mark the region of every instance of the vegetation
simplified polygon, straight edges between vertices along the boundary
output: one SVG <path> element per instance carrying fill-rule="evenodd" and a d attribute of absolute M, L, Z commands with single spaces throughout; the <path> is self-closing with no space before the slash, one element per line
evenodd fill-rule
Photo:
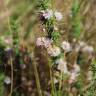
<path fill-rule="evenodd" d="M 96 31 L 95 27 L 96 23 L 95 13 L 96 15 L 95 8 L 96 4 L 95 0 L 64 0 L 26 0 L 0 0 L 0 57 L 0 96 L 95 96 L 96 92 L 96 43 L 95 45 L 96 37 L 95 39 Z"/>

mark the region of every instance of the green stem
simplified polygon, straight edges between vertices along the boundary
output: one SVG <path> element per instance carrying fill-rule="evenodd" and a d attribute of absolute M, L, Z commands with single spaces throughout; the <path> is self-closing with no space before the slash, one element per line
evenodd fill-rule
<path fill-rule="evenodd" d="M 55 91 L 54 93 L 55 88 L 53 79 L 51 67 L 51 62 L 49 58 L 48 63 L 50 75 L 51 85 L 52 90 L 51 91 L 52 96 L 55 96 Z"/>
<path fill-rule="evenodd" d="M 35 61 L 35 59 L 33 63 L 34 69 L 34 73 L 36 81 L 36 83 L 38 91 L 39 96 L 42 96 L 42 92 L 40 84 L 39 76 L 37 68 L 36 64 L 37 65 Z"/>

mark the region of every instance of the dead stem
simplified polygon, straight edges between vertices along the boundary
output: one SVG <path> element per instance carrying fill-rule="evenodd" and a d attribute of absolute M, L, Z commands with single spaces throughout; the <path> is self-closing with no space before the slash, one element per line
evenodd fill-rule
<path fill-rule="evenodd" d="M 13 66 L 12 57 L 10 57 L 11 70 L 11 85 L 10 92 L 8 96 L 12 96 L 13 90 Z"/>
<path fill-rule="evenodd" d="M 55 96 L 54 87 L 54 82 L 52 76 L 53 78 L 52 74 L 51 65 L 51 60 L 49 58 L 48 60 L 49 72 L 50 73 L 51 85 L 52 88 L 51 92 L 52 96 Z"/>

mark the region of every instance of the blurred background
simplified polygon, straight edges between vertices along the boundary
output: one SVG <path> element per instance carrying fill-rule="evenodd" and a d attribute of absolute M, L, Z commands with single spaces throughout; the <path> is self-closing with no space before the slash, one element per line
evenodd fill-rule
<path fill-rule="evenodd" d="M 39 21 L 38 20 L 38 0 L 13 0 L 0 0 L 0 36 L 6 35 L 10 34 L 10 28 L 8 24 L 8 23 L 10 19 L 10 15 L 11 17 L 14 13 L 17 16 L 16 19 L 19 24 L 19 33 L 20 39 L 25 39 L 23 40 L 30 42 L 28 43 L 32 43 L 35 39 L 36 36 L 44 34 L 42 31 L 42 29 Z M 80 8 L 80 15 L 82 19 L 83 25 L 82 35 L 83 34 L 82 40 L 86 41 L 91 44 L 95 47 L 96 47 L 95 41 L 96 41 L 96 10 L 96 0 L 80 0 L 81 7 Z M 62 30 L 61 34 L 65 33 L 64 32 L 68 33 L 70 30 L 70 25 L 71 9 L 73 0 L 53 0 L 55 1 L 54 5 L 53 5 L 55 9 L 62 12 L 64 17 L 62 21 L 58 25 L 60 26 L 60 30 Z"/>

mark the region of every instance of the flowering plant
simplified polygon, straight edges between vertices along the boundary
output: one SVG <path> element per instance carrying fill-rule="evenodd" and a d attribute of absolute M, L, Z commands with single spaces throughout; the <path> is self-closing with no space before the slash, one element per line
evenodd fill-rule
<path fill-rule="evenodd" d="M 28 16 L 29 17 L 29 13 L 33 12 L 29 12 L 33 6 L 29 7 L 28 6 L 28 11 L 25 6 L 24 8 L 25 8 L 23 16 L 22 17 L 21 12 L 13 12 L 8 19 L 8 27 L 10 35 L 8 35 L 0 37 L 0 77 L 1 75 L 0 81 L 3 81 L 4 84 L 0 83 L 2 86 L 4 85 L 5 95 L 2 96 L 80 96 L 89 96 L 92 91 L 92 96 L 95 94 L 96 72 L 95 68 L 96 70 L 96 64 L 94 56 L 95 51 L 92 45 L 86 42 L 81 38 L 85 37 L 83 35 L 83 23 L 80 12 L 81 4 L 80 0 L 74 0 L 73 5 L 72 3 L 71 11 L 67 15 L 63 14 L 63 11 L 59 11 L 59 8 L 58 10 L 54 7 L 56 2 L 53 0 L 39 0 L 36 6 L 35 17 L 32 13 L 32 17 L 28 18 L 31 22 L 28 27 L 28 31 L 23 38 L 23 36 L 21 36 L 22 30 L 24 31 L 22 22 L 27 26 L 27 23 L 25 23 L 26 19 L 25 18 L 20 24 L 20 20 L 24 17 L 28 17 L 26 16 L 26 12 Z M 37 18 L 36 19 L 35 23 L 39 23 L 36 28 L 36 30 L 32 33 L 33 31 L 31 30 L 33 23 L 30 19 L 35 19 L 33 18 Z M 65 21 L 68 17 L 68 30 L 66 30 L 66 26 Z M 31 32 L 33 37 L 30 39 L 31 38 L 26 38 L 30 32 Z M 34 34 L 38 34 L 39 33 L 39 35 L 33 36 L 33 33 Z M 41 27 L 43 32 L 40 32 Z M 32 3 L 36 1 L 37 0 L 33 0 Z M 20 16 L 17 15 L 20 13 Z M 31 2 L 30 0 L 27 2 Z M 10 0 L 7 1 L 10 2 Z M 26 2 L 25 5 L 27 4 Z"/>

